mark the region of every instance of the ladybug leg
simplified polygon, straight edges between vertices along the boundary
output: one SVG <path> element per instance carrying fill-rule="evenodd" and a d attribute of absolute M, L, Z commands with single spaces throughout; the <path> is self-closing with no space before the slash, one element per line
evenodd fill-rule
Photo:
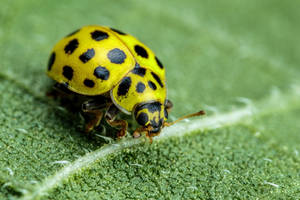
<path fill-rule="evenodd" d="M 65 83 L 55 83 L 51 90 L 49 90 L 46 94 L 46 96 L 50 97 L 54 97 L 52 98 L 57 99 L 58 97 L 62 97 L 69 96 L 73 93 L 68 89 L 68 85 Z"/>
<path fill-rule="evenodd" d="M 61 93 L 65 94 L 69 94 L 74 93 L 67 88 L 69 87 L 67 83 L 55 83 L 55 86 L 54 84 L 53 89 L 60 92 Z"/>
<path fill-rule="evenodd" d="M 106 110 L 105 117 L 106 121 L 109 125 L 113 127 L 120 126 L 121 128 L 118 133 L 117 136 L 119 138 L 120 138 L 126 135 L 127 130 L 128 126 L 128 124 L 126 120 L 117 120 L 115 119 L 118 113 L 119 113 L 119 109 L 116 106 L 112 105 L 111 105 L 107 111 Z"/>
<path fill-rule="evenodd" d="M 84 116 L 85 120 L 87 121 L 85 125 L 85 130 L 84 128 L 85 133 L 89 133 L 90 132 L 96 127 L 99 125 L 103 116 L 103 112 L 98 110 L 94 110 L 96 111 L 90 112 Z"/>
<path fill-rule="evenodd" d="M 136 138 L 140 137 L 141 135 L 141 133 L 145 132 L 148 130 L 144 127 L 143 126 L 136 128 L 136 129 L 133 134 L 133 137 Z"/>
<path fill-rule="evenodd" d="M 91 99 L 87 101 L 85 101 L 82 105 L 82 109 L 83 115 L 86 121 L 85 128 L 85 132 L 87 133 L 91 131 L 100 124 L 101 120 L 103 116 L 103 110 L 108 107 L 109 107 L 110 103 L 105 100 L 107 99 Z"/>
<path fill-rule="evenodd" d="M 81 109 L 81 105 L 83 101 L 82 99 L 83 99 L 82 95 L 77 94 L 68 89 L 68 85 L 65 83 L 56 83 L 52 88 L 52 89 L 47 92 L 46 95 L 47 96 L 53 98 L 57 100 L 58 99 L 60 103 L 60 105 L 64 107 L 69 111 L 73 113 L 77 113 Z"/>
<path fill-rule="evenodd" d="M 151 133 L 148 131 L 147 130 L 146 136 L 149 138 L 151 144 L 152 143 L 152 139 L 155 135 L 156 136 L 160 135 L 160 132 L 155 133 Z"/>
<path fill-rule="evenodd" d="M 160 133 L 161 132 L 155 133 L 150 133 L 151 128 L 152 130 L 151 126 L 147 127 L 146 127 L 140 126 L 142 127 L 138 127 L 135 131 L 134 130 L 133 137 L 136 138 L 140 137 L 143 132 L 146 132 L 146 137 L 149 138 L 150 143 L 152 143 L 153 140 L 151 139 L 155 136 L 159 135 Z"/>
<path fill-rule="evenodd" d="M 83 112 L 88 112 L 93 113 L 93 112 L 98 110 L 102 110 L 109 107 L 112 103 L 105 98 L 92 98 L 94 99 L 90 99 L 82 103 L 82 108 L 81 108 Z"/>

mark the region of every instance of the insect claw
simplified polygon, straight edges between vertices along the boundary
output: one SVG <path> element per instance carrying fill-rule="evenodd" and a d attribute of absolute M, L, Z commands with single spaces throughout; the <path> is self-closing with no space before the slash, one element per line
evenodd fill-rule
<path fill-rule="evenodd" d="M 173 124 L 167 123 L 169 122 L 164 122 L 163 126 L 166 127 L 168 127 L 172 125 Z"/>
<path fill-rule="evenodd" d="M 154 137 L 150 135 L 149 131 L 147 131 L 146 136 L 149 140 L 149 141 L 151 145 L 153 141 L 152 137 Z"/>

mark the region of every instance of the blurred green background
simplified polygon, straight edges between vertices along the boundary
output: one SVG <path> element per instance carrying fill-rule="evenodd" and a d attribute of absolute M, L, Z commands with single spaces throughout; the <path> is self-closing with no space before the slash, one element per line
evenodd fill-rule
<path fill-rule="evenodd" d="M 100 148 L 106 142 L 98 137 L 88 138 L 78 130 L 83 125 L 79 118 L 73 116 L 44 96 L 51 82 L 45 73 L 47 61 L 52 47 L 60 38 L 84 25 L 95 24 L 109 26 L 133 35 L 150 47 L 165 65 L 168 88 L 168 96 L 174 103 L 171 119 L 202 109 L 207 111 L 208 117 L 225 112 L 229 113 L 244 107 L 246 102 L 259 106 L 264 114 L 252 117 L 243 123 L 220 127 L 210 131 L 198 132 L 157 142 L 138 145 L 100 160 L 78 171 L 55 188 L 50 188 L 47 194 L 38 194 L 44 199 L 233 199 L 300 199 L 300 166 L 299 149 L 300 137 L 299 133 L 300 101 L 294 101 L 279 110 L 275 108 L 264 112 L 273 94 L 279 95 L 278 107 L 298 95 L 299 89 L 300 38 L 299 13 L 300 2 L 295 1 L 265 0 L 240 1 L 176 0 L 169 1 L 155 0 L 150 1 L 142 0 L 89 0 L 85 1 L 49 0 L 42 1 L 32 0 L 1 0 L 0 13 L 0 150 L 0 199 L 19 199 L 24 195 L 36 192 L 38 187 L 47 177 L 51 177 L 64 166 L 56 161 L 74 161 L 87 153 Z"/>

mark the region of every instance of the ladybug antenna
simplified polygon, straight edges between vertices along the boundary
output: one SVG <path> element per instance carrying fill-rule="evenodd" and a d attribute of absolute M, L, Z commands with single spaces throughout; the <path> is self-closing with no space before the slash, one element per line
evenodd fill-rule
<path fill-rule="evenodd" d="M 205 111 L 201 110 L 200 111 L 195 113 L 189 114 L 185 116 L 181 117 L 174 121 L 169 123 L 168 122 L 164 122 L 164 126 L 170 126 L 182 120 L 193 117 L 198 116 L 205 115 Z"/>

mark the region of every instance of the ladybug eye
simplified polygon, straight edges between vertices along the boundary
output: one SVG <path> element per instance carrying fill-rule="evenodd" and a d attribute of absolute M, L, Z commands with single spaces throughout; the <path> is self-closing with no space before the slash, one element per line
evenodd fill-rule
<path fill-rule="evenodd" d="M 148 116 L 145 112 L 141 112 L 140 115 L 139 113 L 136 119 L 137 121 L 140 125 L 145 126 L 148 121 L 149 121 L 149 117 Z"/>

